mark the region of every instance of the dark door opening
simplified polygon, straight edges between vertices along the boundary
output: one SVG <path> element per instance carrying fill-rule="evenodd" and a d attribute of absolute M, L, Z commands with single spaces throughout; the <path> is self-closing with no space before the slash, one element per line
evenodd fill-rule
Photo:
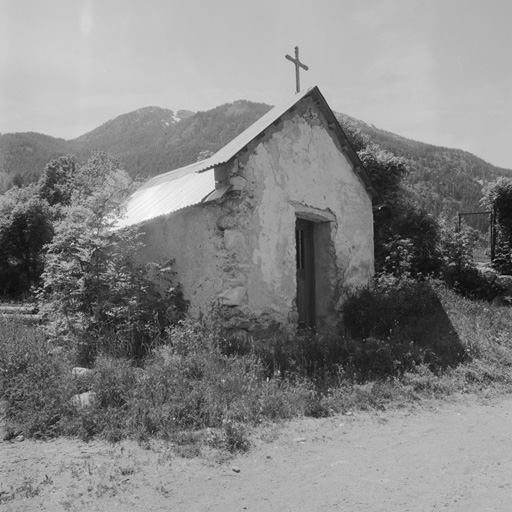
<path fill-rule="evenodd" d="M 304 329 L 314 329 L 316 322 L 315 299 L 314 245 L 314 223 L 303 219 L 297 219 L 296 224 L 296 262 L 297 272 L 296 276 L 297 286 L 297 293 L 298 327 Z"/>

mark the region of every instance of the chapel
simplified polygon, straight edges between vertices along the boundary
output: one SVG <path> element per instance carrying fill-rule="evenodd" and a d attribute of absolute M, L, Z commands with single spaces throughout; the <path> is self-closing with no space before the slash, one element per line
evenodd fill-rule
<path fill-rule="evenodd" d="M 135 192 L 129 201 L 121 226 L 137 225 L 143 233 L 144 247 L 139 257 L 147 262 L 174 258 L 177 281 L 182 285 L 185 297 L 190 303 L 189 315 L 193 318 L 214 316 L 233 334 L 239 336 L 250 335 L 274 327 L 290 332 L 299 329 L 313 329 L 318 332 L 334 328 L 340 322 L 340 310 L 347 292 L 370 283 L 374 269 L 373 208 L 381 198 L 318 86 L 314 86 L 276 106 L 241 134 L 209 158 L 152 178 Z"/>

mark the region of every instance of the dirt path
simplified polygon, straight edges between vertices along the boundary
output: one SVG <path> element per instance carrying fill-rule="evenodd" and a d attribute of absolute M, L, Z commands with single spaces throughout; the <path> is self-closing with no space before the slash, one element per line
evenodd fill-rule
<path fill-rule="evenodd" d="M 281 512 L 316 511 L 384 512 L 423 511 L 493 511 L 510 512 L 512 508 L 512 398 L 508 397 L 485 402 L 469 399 L 411 412 L 405 410 L 340 416 L 319 420 L 299 420 L 286 425 L 271 441 L 272 429 L 263 430 L 251 453 L 221 464 L 206 460 L 178 458 L 156 444 L 149 451 L 129 442 L 115 446 L 94 442 L 88 444 L 65 440 L 49 442 L 0 442 L 0 509 L 8 511 L 70 510 L 105 511 L 277 511 Z"/>

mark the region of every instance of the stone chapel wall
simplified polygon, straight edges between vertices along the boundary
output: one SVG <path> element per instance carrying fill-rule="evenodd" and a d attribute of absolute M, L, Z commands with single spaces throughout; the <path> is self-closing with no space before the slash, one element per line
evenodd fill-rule
<path fill-rule="evenodd" d="M 230 263 L 225 274 L 225 288 L 220 297 L 229 326 L 235 329 L 264 329 L 276 323 L 294 330 L 297 324 L 296 295 L 296 271 L 295 224 L 297 217 L 308 218 L 317 222 L 316 237 L 317 302 L 319 326 L 333 327 L 339 319 L 339 311 L 347 289 L 367 285 L 373 273 L 373 218 L 371 200 L 329 131 L 324 119 L 311 102 L 304 104 L 298 109 L 284 116 L 283 120 L 252 145 L 229 166 L 218 172 L 219 180 L 232 185 L 233 189 L 222 205 L 222 215 L 216 223 L 223 234 L 224 246 Z"/>

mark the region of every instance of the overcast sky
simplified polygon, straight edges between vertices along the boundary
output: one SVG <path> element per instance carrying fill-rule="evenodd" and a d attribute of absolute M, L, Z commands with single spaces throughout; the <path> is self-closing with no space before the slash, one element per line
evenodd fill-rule
<path fill-rule="evenodd" d="M 295 93 L 294 65 L 284 58 L 299 45 L 301 60 L 310 67 L 300 75 L 303 88 L 318 85 L 332 109 L 412 139 L 467 150 L 496 165 L 512 169 L 512 0 L 0 0 L 0 132 L 36 131 L 70 140 L 121 114 L 150 105 L 172 109 L 207 110 L 239 98 L 276 105 Z"/>

